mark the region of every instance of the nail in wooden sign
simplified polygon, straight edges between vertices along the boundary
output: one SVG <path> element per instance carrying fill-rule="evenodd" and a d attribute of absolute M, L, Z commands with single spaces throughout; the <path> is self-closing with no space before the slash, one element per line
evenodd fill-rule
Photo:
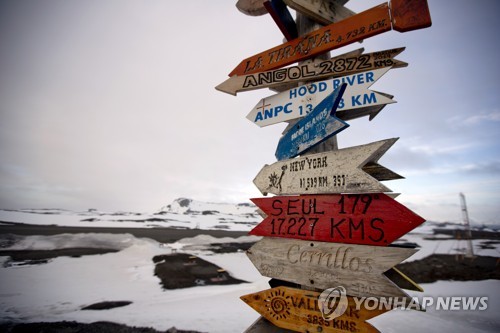
<path fill-rule="evenodd" d="M 327 96 L 306 116 L 300 120 L 289 130 L 283 135 L 279 141 L 275 155 L 278 160 L 281 160 L 297 156 L 334 135 L 347 128 L 349 125 L 334 115 L 348 84 L 342 84 Z"/>
<path fill-rule="evenodd" d="M 358 146 L 323 153 L 313 154 L 292 159 L 276 162 L 270 165 L 265 165 L 256 176 L 253 182 L 264 196 L 269 193 L 279 195 L 310 194 L 339 193 L 360 193 L 391 192 L 389 188 L 379 182 L 383 180 L 400 179 L 402 177 L 376 163 L 381 156 L 394 144 L 397 138 L 393 138 Z M 372 176 L 367 171 L 373 174 Z"/>
<path fill-rule="evenodd" d="M 326 25 L 343 20 L 356 14 L 356 13 L 338 3 L 337 1 L 333 0 L 284 0 L 287 5 L 299 12 L 324 25 Z"/>
<path fill-rule="evenodd" d="M 358 194 L 309 195 L 293 196 L 278 196 L 267 198 L 258 198 L 250 199 L 268 216 L 263 221 L 250 231 L 251 235 L 342 243 L 367 245 L 386 246 L 423 223 L 424 219 L 390 197 L 382 193 L 368 194 Z"/>
<path fill-rule="evenodd" d="M 229 76 L 238 75 L 243 75 L 275 69 L 322 54 L 331 50 L 339 48 L 360 40 L 380 34 L 387 31 L 391 30 L 391 21 L 390 12 L 388 4 L 382 4 L 343 20 L 337 23 L 333 23 L 303 36 L 250 57 L 242 61 L 236 68 L 232 70 Z M 410 7 L 406 16 L 419 15 L 411 11 L 414 7 Z M 419 29 L 408 25 L 409 30 Z M 417 1 L 426 1 L 424 0 L 414 0 Z"/>
<path fill-rule="evenodd" d="M 262 99 L 257 104 L 250 112 L 247 116 L 247 119 L 262 127 L 304 117 L 314 109 L 326 96 L 330 94 L 343 83 L 347 83 L 347 87 L 342 97 L 336 111 L 346 111 L 364 107 L 395 103 L 395 101 L 383 95 L 367 89 L 372 85 L 381 77 L 391 69 L 391 67 L 387 67 L 378 69 L 336 78 L 308 83 L 279 93 Z"/>
<path fill-rule="evenodd" d="M 327 60 L 319 61 L 309 61 L 303 64 L 279 69 L 240 76 L 236 75 L 229 78 L 214 88 L 220 91 L 234 95 L 238 92 L 248 91 L 258 89 L 282 86 L 288 83 L 293 83 L 301 81 L 325 79 L 329 77 L 336 77 L 354 74 L 375 69 L 389 67 L 395 68 L 406 67 L 408 63 L 394 59 L 400 53 L 406 48 L 402 47 L 372 53 L 362 54 L 362 48 L 352 52 L 337 56 Z"/>
<path fill-rule="evenodd" d="M 417 252 L 419 250 L 407 248 L 374 246 L 320 242 L 280 238 L 264 237 L 247 251 L 247 255 L 259 272 L 264 276 L 291 282 L 313 288 L 325 289 L 339 286 L 343 286 L 349 296 L 374 297 L 398 297 L 405 298 L 407 303 L 411 302 L 411 298 L 383 274 L 386 271 Z"/>
<path fill-rule="evenodd" d="M 276 287 L 240 297 L 243 301 L 265 318 L 275 325 L 282 328 L 300 332 L 313 332 L 334 333 L 355 332 L 359 333 L 368 332 L 380 332 L 371 325 L 365 321 L 375 317 L 390 310 L 386 308 L 369 310 L 361 302 L 359 310 L 353 297 L 347 296 L 347 304 L 341 304 L 332 302 L 332 307 L 339 306 L 345 307 L 345 312 L 340 316 L 333 319 L 326 319 L 319 306 L 318 299 L 322 293 L 286 287 Z"/>

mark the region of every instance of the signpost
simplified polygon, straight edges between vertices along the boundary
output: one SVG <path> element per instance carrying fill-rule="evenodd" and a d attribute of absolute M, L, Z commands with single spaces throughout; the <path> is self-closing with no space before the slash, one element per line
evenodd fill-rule
<path fill-rule="evenodd" d="M 306 116 L 299 121 L 289 130 L 283 135 L 278 144 L 275 155 L 278 160 L 295 157 L 303 152 L 320 143 L 348 127 L 349 125 L 335 116 L 335 112 L 340 102 L 347 85 L 343 83 L 328 95 Z"/>
<path fill-rule="evenodd" d="M 394 138 L 363 145 L 322 153 L 308 155 L 293 159 L 281 161 L 263 167 L 254 179 L 254 183 L 265 196 L 269 193 L 279 195 L 340 193 L 361 193 L 390 192 L 391 190 L 378 181 L 403 178 L 376 163 L 381 156 L 398 140 Z M 367 166 L 373 166 L 375 176 L 383 174 L 383 179 L 378 179 L 372 176 L 363 169 Z"/>
<path fill-rule="evenodd" d="M 261 99 L 247 116 L 247 119 L 262 127 L 303 117 L 313 110 L 326 96 L 330 94 L 343 83 L 347 84 L 346 90 L 343 95 L 337 108 L 337 112 L 372 106 L 389 104 L 396 102 L 381 94 L 367 89 L 372 85 L 381 77 L 391 69 L 391 67 L 387 67 L 378 69 L 322 81 L 313 82 L 281 92 L 277 94 Z"/>
<path fill-rule="evenodd" d="M 347 302 L 346 310 L 344 314 L 334 319 L 325 319 L 318 306 L 319 292 L 302 290 L 286 287 L 278 287 L 266 290 L 255 293 L 242 296 L 241 299 L 265 318 L 275 325 L 282 328 L 302 332 L 311 332 L 336 333 L 348 331 L 349 332 L 380 332 L 365 321 L 375 317 L 390 310 L 386 308 L 370 310 L 363 306 L 359 309 L 356 309 L 356 303 L 352 297 L 347 297 Z"/>
<path fill-rule="evenodd" d="M 216 89 L 230 94 L 267 87 L 280 93 L 261 100 L 247 117 L 260 127 L 283 122 L 289 123 L 276 149 L 277 162 L 263 167 L 253 181 L 264 195 L 271 193 L 280 196 L 251 199 L 259 207 L 264 220 L 249 233 L 265 237 L 247 250 L 247 255 L 261 274 L 271 278 L 271 289 L 240 297 L 263 316 L 247 329 L 246 333 L 280 333 L 289 330 L 304 332 L 379 332 L 365 321 L 387 310 L 404 305 L 421 309 L 401 288 L 422 291 L 421 287 L 393 266 L 418 251 L 408 247 L 386 246 L 423 223 L 423 219 L 393 199 L 396 195 L 384 194 L 391 190 L 379 182 L 403 178 L 377 162 L 397 139 L 389 139 L 339 150 L 335 134 L 349 126 L 343 121 L 366 116 L 372 119 L 388 104 L 394 102 L 391 95 L 367 89 L 391 68 L 406 67 L 407 63 L 394 59 L 405 47 L 364 54 L 361 49 L 330 58 L 329 51 L 392 30 L 404 32 L 431 26 L 431 20 L 426 0 L 393 0 L 357 14 L 344 7 L 346 0 L 238 0 L 236 7 L 248 15 L 264 15 L 267 9 L 289 41 L 243 60 Z M 386 303 L 384 310 L 367 311 L 359 302 L 366 297 L 396 297 L 395 303 Z M 346 313 L 330 312 L 330 305 L 337 301 L 337 295 L 331 298 L 332 292 L 340 290 L 345 294 L 338 295 Z M 283 1 L 297 11 L 296 23 L 291 17 Z M 307 17 L 328 25 L 321 27 Z"/>
<path fill-rule="evenodd" d="M 364 297 L 398 297 L 406 299 L 406 304 L 411 302 L 410 297 L 386 277 L 383 273 L 418 251 L 414 249 L 406 248 L 330 243 L 279 238 L 264 237 L 250 248 L 247 252 L 248 257 L 263 276 L 291 282 L 322 290 L 333 287 L 342 286 L 346 289 L 347 295 Z"/>
<path fill-rule="evenodd" d="M 325 52 L 339 48 L 360 40 L 377 35 L 392 29 L 389 5 L 385 3 L 345 19 L 337 23 L 333 23 L 329 25 L 311 32 L 303 36 L 255 55 L 244 60 L 234 69 L 230 72 L 229 76 L 250 74 L 279 68 L 293 63 L 311 58 Z M 405 8 L 406 17 L 418 16 L 424 12 L 421 7 L 427 6 L 426 0 L 413 0 L 414 5 Z M 424 22 L 415 26 L 409 24 L 405 26 L 405 31 L 413 30 L 430 25 L 430 16 L 424 16 L 421 21 Z M 425 3 L 421 6 L 417 6 L 417 3 Z M 393 10 L 400 10 L 400 8 L 393 8 Z M 415 12 L 418 8 L 419 12 Z"/>
<path fill-rule="evenodd" d="M 341 194 L 319 195 L 285 196 L 279 196 L 267 198 L 258 198 L 250 199 L 268 216 L 260 224 L 250 231 L 251 235 L 288 238 L 329 242 L 368 245 L 386 246 L 426 221 L 396 201 L 383 193 L 371 194 L 363 194 Z"/>

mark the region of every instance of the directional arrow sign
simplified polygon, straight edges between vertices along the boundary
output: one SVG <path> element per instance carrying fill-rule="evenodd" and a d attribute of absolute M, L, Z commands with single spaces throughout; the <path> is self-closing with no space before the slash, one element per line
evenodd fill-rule
<path fill-rule="evenodd" d="M 345 121 L 356 119 L 361 117 L 368 116 L 370 121 L 376 117 L 387 104 L 382 104 L 384 105 L 368 106 L 355 109 L 338 111 L 336 116 Z M 375 93 L 382 95 L 387 98 L 391 99 L 395 96 L 379 92 Z"/>
<path fill-rule="evenodd" d="M 395 267 L 394 267 L 384 272 L 384 275 L 400 288 L 415 291 L 421 292 L 425 291 L 416 283 L 406 275 L 400 271 Z M 298 284 L 280 280 L 276 279 L 272 279 L 267 282 L 271 288 L 283 286 L 287 287 L 296 288 L 301 287 Z"/>
<path fill-rule="evenodd" d="M 264 2 L 267 0 L 238 0 L 236 4 L 237 9 L 241 12 L 247 15 L 252 16 L 259 16 L 264 15 L 268 13 L 267 9 L 264 6 Z"/>
<path fill-rule="evenodd" d="M 347 87 L 337 108 L 337 112 L 350 110 L 364 107 L 389 104 L 396 102 L 380 94 L 367 89 L 392 68 L 389 67 L 382 68 L 323 81 L 309 83 L 262 99 L 251 111 L 247 116 L 247 119 L 262 127 L 303 117 L 313 110 L 326 96 L 330 94 L 343 83 L 347 83 Z"/>
<path fill-rule="evenodd" d="M 343 307 L 339 311 L 345 308 L 345 312 L 340 316 L 333 319 L 325 319 L 318 302 L 321 293 L 287 287 L 278 287 L 239 297 L 265 318 L 275 325 L 282 328 L 300 332 L 313 332 L 334 333 L 355 332 L 380 332 L 371 325 L 364 321 L 377 316 L 387 311 L 385 308 L 381 309 L 368 310 L 361 302 L 361 307 L 357 310 L 356 303 L 352 297 L 348 296 L 344 299 L 336 303 L 334 298 L 329 305 L 333 305 L 331 310 L 327 308 L 326 311 L 335 311 L 339 307 Z"/>
<path fill-rule="evenodd" d="M 381 184 L 377 178 L 372 176 L 363 170 L 365 166 L 373 166 L 377 174 L 388 174 L 379 171 L 376 163 L 381 156 L 394 144 L 397 139 L 393 138 L 372 143 L 323 153 L 313 154 L 293 159 L 281 161 L 263 167 L 254 180 L 255 185 L 265 195 L 269 193 L 280 195 L 307 194 L 338 193 L 348 193 L 391 192 L 389 188 Z M 391 179 L 403 178 L 396 174 L 392 173 Z"/>
<path fill-rule="evenodd" d="M 394 30 L 402 32 L 429 27 L 432 24 L 428 5 L 426 0 L 390 0 L 392 9 L 391 16 Z"/>
<path fill-rule="evenodd" d="M 297 196 L 278 196 L 267 198 L 258 198 L 250 199 L 268 216 L 262 222 L 250 231 L 250 235 L 289 238 L 341 243 L 386 246 L 426 221 L 393 199 L 383 193 L 371 194 L 360 194 L 307 195 Z"/>
<path fill-rule="evenodd" d="M 335 116 L 342 120 L 346 121 L 359 118 L 361 117 L 368 116 L 370 121 L 378 115 L 387 104 L 382 105 L 367 106 L 354 109 L 346 110 L 345 107 L 342 111 L 337 109 Z M 374 91 L 375 93 L 383 96 L 388 99 L 392 99 L 394 96 L 392 95 Z M 285 133 L 294 126 L 295 122 L 289 122 L 287 126 L 282 133 Z"/>
<path fill-rule="evenodd" d="M 389 247 L 331 243 L 278 238 L 264 237 L 250 248 L 247 252 L 248 257 L 263 276 L 296 283 L 314 288 L 325 289 L 339 286 L 343 286 L 349 296 L 379 297 L 390 296 L 407 298 L 408 304 L 410 297 L 386 277 L 382 273 L 414 254 L 418 250 L 407 248 Z"/>
<path fill-rule="evenodd" d="M 234 95 L 238 92 L 248 91 L 263 88 L 280 86 L 306 80 L 318 80 L 323 78 L 344 76 L 375 69 L 387 67 L 398 68 L 409 65 L 405 62 L 393 59 L 406 48 L 401 48 L 392 49 L 366 54 L 361 54 L 364 49 L 358 49 L 355 54 L 351 52 L 321 61 L 309 61 L 303 64 L 264 72 L 239 76 L 237 75 L 231 77 L 216 87 L 217 90 Z"/>
<path fill-rule="evenodd" d="M 295 157 L 343 130 L 347 128 L 349 125 L 335 116 L 336 110 L 341 100 L 343 94 L 347 86 L 346 84 L 341 84 L 318 104 L 309 114 L 299 121 L 288 131 L 283 135 L 279 141 L 275 155 L 278 160 Z"/>
<path fill-rule="evenodd" d="M 393 268 L 385 272 L 384 275 L 386 276 L 397 285 L 401 288 L 415 291 L 422 292 L 424 291 L 422 287 L 420 286 L 406 275 L 400 271 L 395 267 L 393 267 Z"/>
<path fill-rule="evenodd" d="M 242 61 L 228 76 L 243 75 L 276 69 L 296 62 L 305 60 L 326 52 L 381 33 L 391 30 L 391 21 L 390 12 L 388 4 L 382 4 L 363 12 L 340 21 L 311 32 L 303 36 L 255 55 Z M 410 17 L 419 15 L 424 12 L 421 7 L 425 7 L 427 0 L 412 0 L 413 6 L 406 7 L 407 11 L 405 17 Z M 413 26 L 410 24 L 404 26 L 405 31 L 413 30 L 430 25 L 430 16 L 426 15 L 423 20 L 424 24 L 420 24 Z M 426 3 L 422 6 L 416 6 L 421 3 Z M 418 13 L 412 10 L 418 8 Z M 393 8 L 393 10 L 398 10 L 398 8 Z"/>

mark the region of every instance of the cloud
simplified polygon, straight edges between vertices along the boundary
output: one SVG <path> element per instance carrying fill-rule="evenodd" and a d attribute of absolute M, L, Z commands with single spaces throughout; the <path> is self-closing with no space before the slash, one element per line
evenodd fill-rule
<path fill-rule="evenodd" d="M 432 156 L 434 155 L 438 155 L 463 152 L 471 148 L 473 144 L 469 143 L 468 144 L 464 144 L 448 146 L 425 145 L 412 146 L 408 148 L 412 152 L 417 153 L 421 153 Z"/>
<path fill-rule="evenodd" d="M 448 119 L 447 121 L 451 126 L 456 127 L 471 126 L 480 124 L 484 122 L 500 122 L 500 110 L 495 109 L 490 111 L 481 111 L 480 113 L 471 115 L 467 117 L 459 116 L 454 116 Z"/>
<path fill-rule="evenodd" d="M 476 163 L 470 163 L 463 165 L 438 165 L 440 166 L 424 169 L 413 169 L 405 172 L 405 176 L 413 175 L 411 176 L 424 174 L 427 175 L 440 175 L 457 174 L 461 174 L 470 175 L 471 173 L 481 175 L 500 175 L 500 161 L 495 160 L 493 161 L 482 162 Z"/>

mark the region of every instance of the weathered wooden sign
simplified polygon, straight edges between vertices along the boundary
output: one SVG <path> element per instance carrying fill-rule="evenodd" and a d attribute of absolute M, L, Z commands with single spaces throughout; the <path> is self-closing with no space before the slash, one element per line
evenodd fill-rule
<path fill-rule="evenodd" d="M 288 6 L 322 24 L 325 25 L 340 21 L 356 14 L 356 13 L 345 7 L 334 0 L 285 0 L 285 2 Z"/>
<path fill-rule="evenodd" d="M 277 25 L 280 30 L 288 41 L 289 41 L 298 37 L 298 33 L 296 25 L 294 21 L 283 0 L 272 0 L 264 2 L 264 6 L 267 10 Z"/>
<path fill-rule="evenodd" d="M 424 219 L 396 201 L 383 193 L 360 194 L 305 195 L 297 196 L 278 196 L 267 198 L 258 198 L 250 199 L 268 216 L 263 221 L 250 231 L 251 235 L 331 242 L 368 245 L 386 246 L 423 223 Z"/>
<path fill-rule="evenodd" d="M 363 117 L 368 116 L 370 121 L 376 117 L 382 110 L 387 104 L 382 104 L 384 105 L 379 105 L 363 107 L 349 110 L 337 110 L 336 116 L 342 120 L 346 121 Z M 392 100 L 394 96 L 392 95 L 379 92 L 375 92 L 387 98 Z"/>
<path fill-rule="evenodd" d="M 285 287 L 277 287 L 246 295 L 240 297 L 243 301 L 276 326 L 286 329 L 301 332 L 321 332 L 325 333 L 354 332 L 379 332 L 373 326 L 365 322 L 366 321 L 388 311 L 386 308 L 369 310 L 361 302 L 361 306 L 358 310 L 353 297 L 347 296 L 347 305 L 342 304 L 341 306 L 345 306 L 345 312 L 340 316 L 333 319 L 327 319 L 328 317 L 323 314 L 319 306 L 318 300 L 321 293 L 317 292 Z"/>
<path fill-rule="evenodd" d="M 416 283 L 406 275 L 400 271 L 395 267 L 394 267 L 384 272 L 384 275 L 395 284 L 402 289 L 405 289 L 419 292 L 423 292 L 423 288 Z M 299 284 L 289 282 L 276 279 L 273 278 L 268 281 L 269 286 L 272 288 L 284 286 L 294 288 L 300 288 Z"/>
<path fill-rule="evenodd" d="M 243 60 L 228 76 L 249 74 L 279 68 L 295 62 L 302 61 L 320 54 L 352 43 L 365 38 L 390 30 L 391 26 L 388 5 L 383 4 L 336 23 L 331 24 L 298 38 L 255 55 Z"/>
<path fill-rule="evenodd" d="M 383 180 L 404 178 L 387 170 L 376 163 L 381 156 L 394 144 L 398 138 L 394 138 L 324 153 L 312 154 L 293 159 L 276 162 L 271 165 L 265 165 L 254 179 L 254 183 L 263 195 L 272 194 L 281 195 L 339 193 L 359 193 L 390 192 L 391 190 L 379 182 Z M 365 166 L 373 174 L 371 175 L 364 170 Z"/>
<path fill-rule="evenodd" d="M 236 4 L 237 9 L 241 12 L 247 15 L 252 16 L 259 16 L 264 15 L 268 13 L 267 9 L 264 6 L 264 2 L 267 0 L 238 0 Z"/>
<path fill-rule="evenodd" d="M 347 84 L 342 84 L 329 95 L 324 98 L 310 113 L 294 124 L 289 123 L 287 128 L 283 131 L 282 136 L 279 140 L 275 154 L 278 160 L 289 158 L 299 155 L 314 147 L 332 136 L 349 127 L 349 125 L 335 116 L 339 104 L 346 89 Z"/>
<path fill-rule="evenodd" d="M 391 67 L 383 68 L 350 75 L 321 81 L 313 82 L 281 92 L 277 94 L 261 99 L 247 116 L 247 119 L 262 127 L 303 117 L 313 110 L 326 96 L 330 94 L 343 83 L 347 84 L 346 90 L 343 95 L 337 108 L 337 112 L 350 110 L 358 108 L 395 103 L 395 101 L 368 89 L 372 85 L 381 77 L 391 69 Z"/>
<path fill-rule="evenodd" d="M 377 105 L 358 108 L 347 110 L 346 109 L 340 110 L 337 109 L 335 116 L 342 120 L 346 121 L 359 118 L 361 117 L 368 116 L 370 121 L 378 115 L 387 104 L 382 105 Z M 383 96 L 388 99 L 391 99 L 395 96 L 380 92 L 375 92 L 378 94 Z M 282 133 L 286 132 L 293 127 L 294 123 L 292 120 L 287 126 Z"/>
<path fill-rule="evenodd" d="M 429 8 L 426 0 L 390 0 L 391 8 L 392 8 L 391 15 L 393 29 L 400 32 L 404 32 L 412 30 L 426 28 L 432 25 Z"/>
<path fill-rule="evenodd" d="M 280 138 L 275 155 L 278 160 L 281 160 L 297 156 L 334 135 L 347 128 L 349 125 L 334 115 L 348 84 L 341 84 L 327 96 L 307 115 L 300 120 Z"/>
<path fill-rule="evenodd" d="M 423 288 L 395 267 L 393 267 L 393 268 L 383 273 L 387 277 L 398 286 L 403 289 L 411 290 L 413 291 L 424 292 Z"/>
<path fill-rule="evenodd" d="M 360 40 L 391 30 L 391 25 L 390 10 L 388 4 L 382 4 L 336 23 L 331 24 L 288 42 L 265 51 L 243 60 L 236 68 L 232 70 L 229 76 L 238 75 L 243 75 L 276 69 L 296 62 L 305 60 L 318 55 L 347 45 Z M 420 9 L 419 5 L 409 6 L 405 17 L 409 17 L 420 14 L 412 11 L 415 7 Z M 407 31 L 417 29 L 422 25 L 415 26 L 407 25 Z M 424 0 L 411 0 L 416 2 L 427 2 Z"/>
<path fill-rule="evenodd" d="M 406 48 L 402 47 L 372 53 L 362 54 L 363 48 L 325 60 L 309 61 L 303 64 L 262 72 L 240 76 L 236 75 L 229 78 L 214 88 L 220 91 L 234 95 L 238 92 L 247 91 L 269 87 L 276 87 L 307 80 L 315 80 L 324 79 L 328 77 L 336 77 L 354 74 L 365 71 L 388 67 L 397 68 L 406 67 L 408 63 L 394 59 L 400 53 Z"/>
<path fill-rule="evenodd" d="M 280 238 L 264 237 L 247 251 L 247 255 L 259 272 L 264 276 L 300 284 L 313 288 L 325 289 L 339 286 L 343 286 L 350 296 L 380 297 L 388 296 L 407 298 L 407 303 L 412 302 L 407 294 L 386 277 L 383 273 L 394 266 L 417 252 L 417 249 L 404 248 L 330 243 Z"/>
<path fill-rule="evenodd" d="M 308 150 L 347 128 L 350 125 L 335 116 L 335 112 L 341 100 L 347 85 L 342 84 L 330 94 L 323 99 L 311 112 L 300 120 L 281 137 L 278 143 L 275 155 L 279 161 L 297 156 Z"/>

